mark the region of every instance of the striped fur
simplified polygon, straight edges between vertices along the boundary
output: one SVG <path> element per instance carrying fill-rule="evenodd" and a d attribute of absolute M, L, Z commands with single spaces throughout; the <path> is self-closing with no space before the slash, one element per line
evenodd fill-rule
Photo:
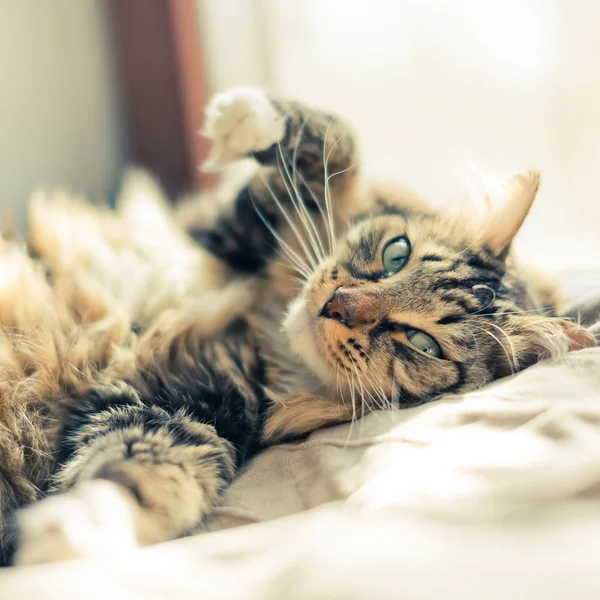
<path fill-rule="evenodd" d="M 430 210 L 426 202 L 402 188 L 368 185 L 361 175 L 355 137 L 339 119 L 299 104 L 272 100 L 257 90 L 238 90 L 218 96 L 207 109 L 207 132 L 214 140 L 212 168 L 252 155 L 259 169 L 232 194 L 193 200 L 174 216 L 147 175 L 136 174 L 127 182 L 116 214 L 104 211 L 64 194 L 37 197 L 31 207 L 30 258 L 22 248 L 6 243 L 0 266 L 16 263 L 15 276 L 0 288 L 1 341 L 0 368 L 5 373 L 0 398 L 0 499 L 5 515 L 49 494 L 53 496 L 18 514 L 20 538 L 16 561 L 22 564 L 101 554 L 178 537 L 200 525 L 246 458 L 266 444 L 360 416 L 366 410 L 413 405 L 443 394 L 470 390 L 559 352 L 593 343 L 584 329 L 552 316 L 554 301 L 520 276 L 506 247 L 520 223 L 503 223 L 500 236 L 481 237 L 482 223 L 467 216 Z M 402 234 L 410 240 L 411 254 L 402 271 L 382 278 L 381 250 L 387 241 Z M 443 358 L 428 357 L 409 343 L 409 328 L 432 334 L 443 349 Z M 353 322 L 323 317 L 323 309 L 337 289 L 345 292 Z M 13 529 L 5 529 L 6 553 Z"/>

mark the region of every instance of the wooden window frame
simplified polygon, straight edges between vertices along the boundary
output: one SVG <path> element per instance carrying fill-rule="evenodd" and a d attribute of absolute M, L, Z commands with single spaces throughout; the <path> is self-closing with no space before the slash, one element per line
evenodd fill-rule
<path fill-rule="evenodd" d="M 202 51 L 195 0 L 111 0 L 111 15 L 116 36 L 116 52 L 122 84 L 125 118 L 128 131 L 130 158 L 134 163 L 155 173 L 170 192 L 180 193 L 209 187 L 213 182 L 212 178 L 202 173 L 199 168 L 208 154 L 208 142 L 200 134 L 208 85 Z"/>

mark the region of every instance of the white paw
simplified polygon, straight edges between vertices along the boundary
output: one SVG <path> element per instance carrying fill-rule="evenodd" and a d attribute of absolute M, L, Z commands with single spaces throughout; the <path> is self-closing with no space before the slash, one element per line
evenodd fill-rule
<path fill-rule="evenodd" d="M 248 88 L 237 88 L 217 95 L 211 100 L 205 112 L 205 136 L 213 140 L 213 149 L 203 169 L 208 170 L 217 170 L 229 163 L 244 157 L 255 151 L 265 150 L 283 138 L 285 131 L 285 119 L 277 111 L 263 90 Z"/>
<path fill-rule="evenodd" d="M 81 484 L 68 493 L 50 497 L 24 510 L 16 516 L 19 527 L 19 542 L 15 558 L 15 565 L 28 565 L 82 558 L 114 558 L 135 549 L 138 545 L 136 541 L 131 503 L 127 501 L 125 494 L 116 484 L 102 480 L 95 480 Z"/>

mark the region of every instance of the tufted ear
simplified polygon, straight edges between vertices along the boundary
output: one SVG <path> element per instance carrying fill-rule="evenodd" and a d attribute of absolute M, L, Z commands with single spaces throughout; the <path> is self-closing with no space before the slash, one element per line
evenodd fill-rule
<path fill-rule="evenodd" d="M 581 325 L 567 319 L 548 317 L 540 315 L 523 313 L 515 315 L 503 328 L 506 336 L 507 344 L 502 341 L 505 351 L 498 362 L 496 376 L 501 377 L 526 368 L 533 365 L 542 360 L 560 356 L 566 353 L 592 347 L 596 347 L 597 343 L 593 334 Z"/>
<path fill-rule="evenodd" d="M 593 331 L 591 331 L 576 323 L 568 320 L 558 319 L 568 340 L 568 351 L 574 351 L 597 346 L 597 341 Z"/>
<path fill-rule="evenodd" d="M 482 235 L 482 242 L 490 251 L 499 256 L 507 250 L 526 217 L 533 203 L 540 184 L 540 175 L 538 171 L 526 171 L 512 176 L 502 187 L 502 191 L 498 199 L 492 202 L 488 195 L 485 199 L 490 213 Z"/>

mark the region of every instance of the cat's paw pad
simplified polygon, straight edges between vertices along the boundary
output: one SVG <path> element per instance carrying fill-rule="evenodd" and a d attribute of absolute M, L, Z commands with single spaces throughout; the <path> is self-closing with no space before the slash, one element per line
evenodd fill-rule
<path fill-rule="evenodd" d="M 132 550 L 137 547 L 134 529 L 134 522 L 130 506 L 121 490 L 113 483 L 101 479 L 81 484 L 71 492 L 47 498 L 17 514 L 17 521 L 19 528 L 19 540 L 14 562 L 18 565 L 28 565 L 83 558 L 114 558 Z"/>
<path fill-rule="evenodd" d="M 280 114 L 264 91 L 250 88 L 238 88 L 216 95 L 211 101 L 206 110 L 204 135 L 213 141 L 213 147 L 210 155 L 204 166 L 204 170 L 217 170 L 229 163 L 249 155 L 253 152 L 264 150 L 283 139 L 285 131 L 285 118 Z"/>

